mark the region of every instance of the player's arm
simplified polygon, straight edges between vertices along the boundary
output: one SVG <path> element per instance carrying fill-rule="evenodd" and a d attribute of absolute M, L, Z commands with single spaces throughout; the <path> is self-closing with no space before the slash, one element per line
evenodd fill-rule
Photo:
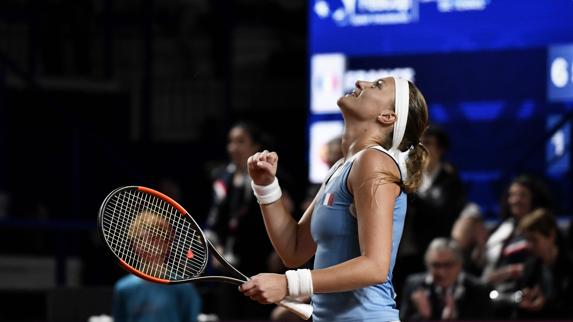
<path fill-rule="evenodd" d="M 281 199 L 274 202 L 266 204 L 261 204 L 261 209 L 266 229 L 275 250 L 283 262 L 288 267 L 295 267 L 300 266 L 305 263 L 313 256 L 316 249 L 316 243 L 311 239 L 310 228 L 310 219 L 315 202 L 314 200 L 298 222 L 293 217 L 284 205 Z M 278 161 L 278 155 L 274 152 L 269 152 L 265 150 L 250 157 L 248 161 L 248 165 L 249 173 L 255 184 L 265 186 L 271 184 L 275 179 Z"/>
<path fill-rule="evenodd" d="M 395 201 L 400 192 L 399 186 L 384 179 L 384 173 L 391 173 L 398 176 L 398 169 L 395 163 L 388 155 L 375 150 L 367 150 L 355 161 L 349 175 L 348 182 L 348 187 L 353 195 L 356 209 L 361 256 L 331 267 L 312 271 L 313 288 L 315 293 L 341 292 L 385 282 L 387 278 L 390 264 L 392 245 L 393 214 Z"/>
<path fill-rule="evenodd" d="M 261 209 L 266 229 L 273 246 L 283 262 L 288 267 L 299 267 L 308 261 L 314 254 L 316 250 L 316 244 L 311 236 L 310 227 L 310 221 L 316 198 L 315 198 L 297 223 L 292 216 L 286 209 L 280 200 L 277 202 L 265 205 L 261 205 Z"/>

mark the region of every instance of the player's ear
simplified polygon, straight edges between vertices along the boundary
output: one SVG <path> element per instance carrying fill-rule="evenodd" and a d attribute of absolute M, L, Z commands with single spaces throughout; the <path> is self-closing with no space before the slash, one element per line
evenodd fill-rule
<path fill-rule="evenodd" d="M 392 125 L 396 120 L 396 114 L 393 112 L 383 112 L 377 116 L 377 121 L 384 125 Z"/>

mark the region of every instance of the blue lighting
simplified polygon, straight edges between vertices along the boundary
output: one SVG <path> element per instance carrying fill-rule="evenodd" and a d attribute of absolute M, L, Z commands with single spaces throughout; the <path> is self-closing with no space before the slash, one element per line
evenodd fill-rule
<path fill-rule="evenodd" d="M 445 107 L 441 104 L 431 104 L 429 107 L 430 115 L 430 119 L 432 122 L 443 123 L 447 123 L 449 120 L 448 114 Z"/>
<path fill-rule="evenodd" d="M 532 117 L 534 113 L 535 109 L 535 103 L 530 100 L 526 100 L 528 101 L 524 101 L 517 112 L 517 118 L 522 119 L 527 119 Z"/>
<path fill-rule="evenodd" d="M 505 102 L 501 101 L 493 101 L 487 102 L 466 102 L 460 103 L 460 107 L 466 118 L 466 119 L 476 121 L 489 121 L 497 119 L 504 108 Z"/>

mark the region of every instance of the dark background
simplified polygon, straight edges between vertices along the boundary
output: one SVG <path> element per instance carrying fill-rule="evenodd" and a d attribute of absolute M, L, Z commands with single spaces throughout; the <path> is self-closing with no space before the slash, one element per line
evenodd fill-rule
<path fill-rule="evenodd" d="M 181 204 L 195 217 L 203 219 L 209 206 L 211 193 L 210 170 L 226 161 L 226 132 L 232 123 L 241 119 L 253 120 L 272 136 L 285 170 L 302 189 L 291 192 L 297 200 L 301 198 L 307 183 L 305 132 L 307 108 L 306 23 L 306 2 L 299 0 L 278 1 L 212 0 L 151 0 L 129 1 L 95 0 L 1 0 L 0 5 L 0 263 L 0 321 L 76 320 L 83 312 L 70 313 L 70 307 L 79 307 L 97 298 L 103 314 L 108 308 L 108 287 L 124 273 L 101 245 L 95 229 L 99 206 L 107 194 L 117 186 L 142 185 L 158 188 L 164 180 L 172 180 L 181 187 Z M 21 260 L 49 261 L 48 281 L 24 282 L 13 276 L 24 278 L 35 274 L 24 270 Z M 74 276 L 70 267 L 74 262 L 81 267 Z M 16 309 L 16 304 L 28 306 L 26 310 Z"/>

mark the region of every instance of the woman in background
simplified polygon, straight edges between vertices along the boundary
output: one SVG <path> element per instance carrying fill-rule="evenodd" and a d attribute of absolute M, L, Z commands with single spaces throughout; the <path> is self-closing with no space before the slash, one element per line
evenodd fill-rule
<path fill-rule="evenodd" d="M 229 159 L 227 164 L 216 170 L 213 182 L 213 202 L 207 219 L 205 232 L 207 237 L 220 251 L 223 256 L 240 271 L 249 276 L 260 272 L 269 271 L 269 264 L 273 255 L 272 245 L 266 236 L 264 224 L 260 219 L 260 212 L 258 203 L 251 190 L 247 166 L 247 159 L 269 141 L 266 134 L 258 127 L 251 123 L 242 121 L 233 125 L 228 132 L 227 151 Z M 215 285 L 216 294 L 210 303 L 217 303 L 213 310 L 223 319 L 266 319 L 270 314 L 271 308 L 247 301 L 243 297 L 238 295 L 227 285 Z M 211 269 L 218 270 L 221 266 L 216 266 Z"/>

